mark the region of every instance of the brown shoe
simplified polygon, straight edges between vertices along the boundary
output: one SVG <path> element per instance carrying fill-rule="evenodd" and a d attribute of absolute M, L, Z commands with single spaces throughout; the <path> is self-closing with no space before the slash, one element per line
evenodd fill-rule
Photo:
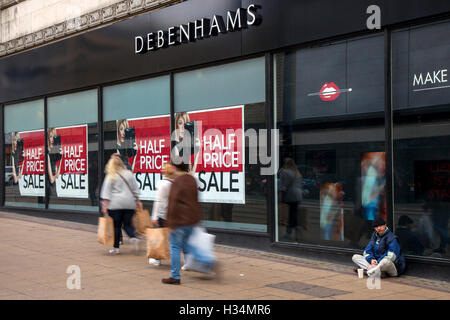
<path fill-rule="evenodd" d="M 180 279 L 174 279 L 170 277 L 168 278 L 166 278 L 162 279 L 162 283 L 166 284 L 170 284 L 179 285 L 180 283 Z"/>

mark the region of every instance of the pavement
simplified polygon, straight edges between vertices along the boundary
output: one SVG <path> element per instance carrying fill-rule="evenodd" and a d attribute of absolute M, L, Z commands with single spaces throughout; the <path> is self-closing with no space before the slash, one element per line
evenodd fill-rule
<path fill-rule="evenodd" d="M 109 248 L 97 242 L 97 226 L 72 222 L 35 217 L 0 211 L 0 300 L 450 300 L 450 282 L 425 279 L 409 276 L 395 278 L 369 279 L 359 279 L 351 267 L 320 261 L 222 245 L 215 245 L 216 254 L 221 264 L 221 281 L 192 271 L 181 271 L 181 285 L 166 285 L 161 283 L 161 279 L 170 276 L 170 261 L 163 261 L 161 266 L 149 265 L 145 253 L 145 243 L 142 244 L 142 251 L 136 254 L 128 240 L 121 248 L 121 254 L 112 256 L 107 253 Z"/>

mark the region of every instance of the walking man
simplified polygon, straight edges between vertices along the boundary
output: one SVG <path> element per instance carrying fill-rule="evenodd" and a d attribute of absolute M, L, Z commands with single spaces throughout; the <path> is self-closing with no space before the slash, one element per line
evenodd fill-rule
<path fill-rule="evenodd" d="M 188 173 L 189 167 L 187 164 L 173 164 L 175 169 L 173 182 L 170 189 L 167 213 L 167 226 L 170 230 L 171 278 L 162 279 L 162 283 L 180 285 L 180 271 L 181 249 L 186 254 L 191 254 L 197 262 L 203 264 L 206 270 L 212 271 L 216 265 L 215 261 L 209 257 L 203 256 L 196 250 L 188 245 L 188 240 L 193 230 L 194 226 L 200 222 L 200 206 L 198 202 L 198 190 L 196 181 L 194 177 Z"/>

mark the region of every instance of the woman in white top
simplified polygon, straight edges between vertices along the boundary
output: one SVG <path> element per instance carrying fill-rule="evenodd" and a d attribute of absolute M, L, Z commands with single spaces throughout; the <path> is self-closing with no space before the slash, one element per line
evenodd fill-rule
<path fill-rule="evenodd" d="M 161 171 L 165 179 L 160 180 L 157 184 L 157 191 L 156 198 L 154 202 L 153 207 L 151 219 L 154 226 L 165 227 L 165 224 L 167 217 L 168 199 L 173 178 L 174 169 L 171 163 L 164 163 Z M 153 265 L 159 265 L 161 264 L 160 260 L 150 258 L 149 263 Z"/>

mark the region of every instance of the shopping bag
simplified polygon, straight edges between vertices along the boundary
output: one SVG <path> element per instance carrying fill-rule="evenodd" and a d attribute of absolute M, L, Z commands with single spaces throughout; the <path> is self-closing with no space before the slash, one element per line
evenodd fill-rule
<path fill-rule="evenodd" d="M 194 227 L 193 231 L 191 235 L 188 240 L 188 244 L 196 249 L 199 254 L 210 259 L 214 259 L 214 242 L 216 236 L 211 234 L 207 233 L 205 228 L 201 227 Z"/>
<path fill-rule="evenodd" d="M 151 227 L 152 225 L 149 211 L 144 209 L 136 209 L 135 212 L 133 219 L 133 224 L 135 228 L 138 235 L 145 235 L 146 233 L 146 229 Z"/>
<path fill-rule="evenodd" d="M 201 263 L 199 258 L 204 261 L 204 260 L 215 261 L 214 251 L 214 247 L 215 235 L 210 234 L 206 232 L 205 228 L 201 227 L 194 227 L 193 231 L 191 235 L 188 240 L 189 248 L 193 251 L 186 254 L 185 269 L 195 271 L 206 273 L 211 272 L 210 268 Z"/>
<path fill-rule="evenodd" d="M 113 246 L 114 244 L 114 228 L 113 219 L 109 216 L 99 217 L 98 227 L 97 238 L 100 243 L 107 246 Z"/>
<path fill-rule="evenodd" d="M 170 258 L 169 232 L 169 228 L 147 228 L 145 233 L 147 240 L 147 257 L 150 258 L 161 260 Z"/>

